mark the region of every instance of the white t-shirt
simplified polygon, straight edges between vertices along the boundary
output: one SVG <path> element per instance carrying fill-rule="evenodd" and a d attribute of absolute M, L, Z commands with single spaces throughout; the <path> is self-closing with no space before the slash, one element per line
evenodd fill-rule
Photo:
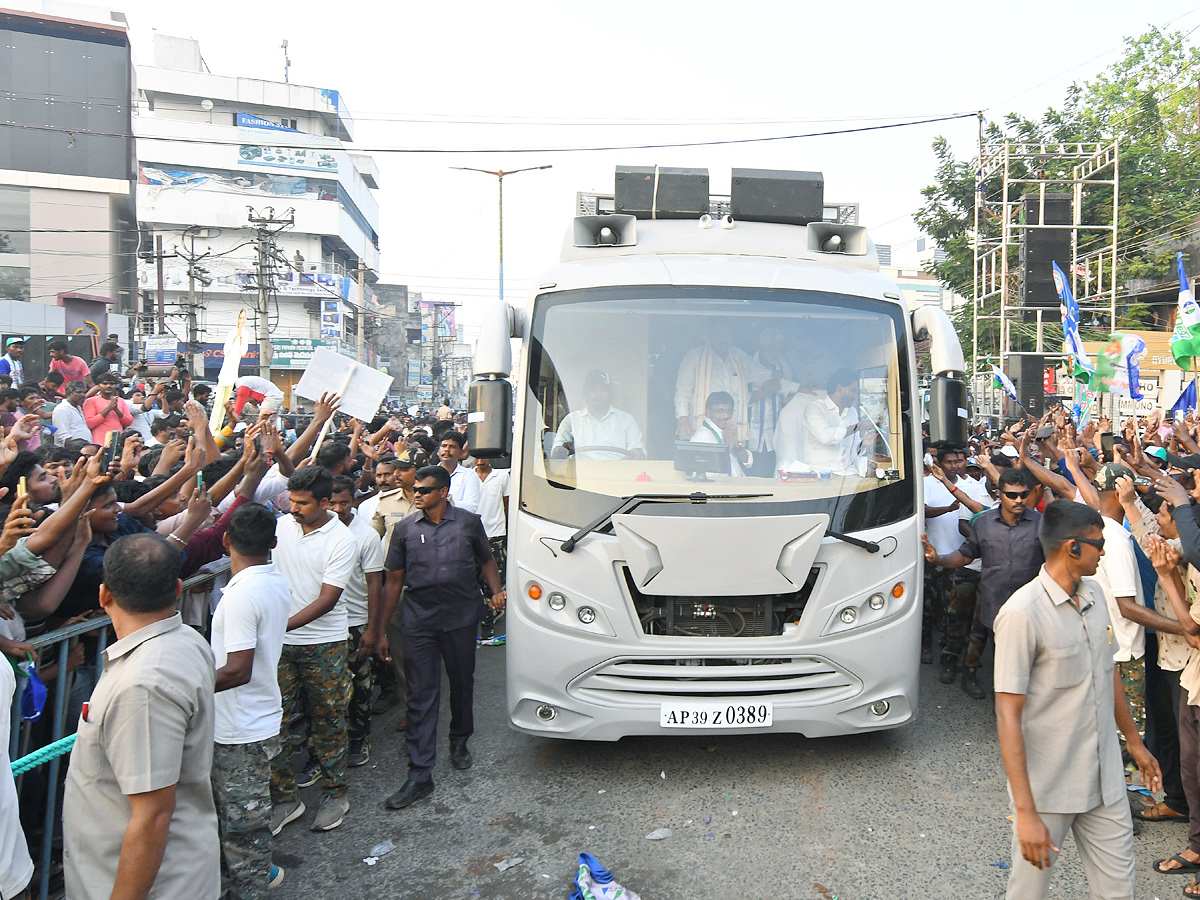
<path fill-rule="evenodd" d="M 287 581 L 273 564 L 244 568 L 233 576 L 225 587 L 212 619 L 210 640 L 217 670 L 226 664 L 229 653 L 254 648 L 253 665 L 250 682 L 215 694 L 214 718 L 216 743 L 229 745 L 246 744 L 269 739 L 279 734 L 282 717 L 281 693 L 278 684 L 277 668 L 291 606 L 291 592 Z"/>
<path fill-rule="evenodd" d="M 949 554 L 961 547 L 964 539 L 958 527 L 960 519 L 955 510 L 936 517 L 924 519 L 927 538 L 939 555 Z M 954 503 L 955 499 L 948 489 L 933 475 L 926 475 L 924 479 L 925 507 L 947 507 Z"/>
<path fill-rule="evenodd" d="M 506 533 L 506 521 L 503 498 L 509 496 L 509 471 L 493 468 L 481 483 L 481 494 L 478 513 L 482 520 L 488 538 L 503 537 Z"/>
<path fill-rule="evenodd" d="M 365 518 L 355 510 L 348 529 L 356 544 L 356 557 L 352 566 L 349 580 L 342 595 L 345 605 L 348 627 L 364 626 L 368 620 L 367 583 L 366 574 L 384 571 L 384 551 L 379 535 L 370 525 L 370 519 Z"/>
<path fill-rule="evenodd" d="M 955 484 L 958 493 L 964 494 L 973 501 L 983 504 L 985 510 L 991 508 L 997 504 L 988 493 L 984 483 L 963 475 Z M 960 500 L 959 515 L 959 522 L 965 521 L 969 523 L 976 513 L 972 512 L 970 508 Z M 981 573 L 981 558 L 977 558 L 965 568 L 970 571 Z M 961 529 L 959 535 L 962 540 Z"/>
<path fill-rule="evenodd" d="M 277 545 L 272 559 L 289 584 L 292 599 L 289 617 L 298 613 L 317 599 L 323 583 L 343 589 L 343 594 L 329 611 L 306 625 L 286 633 L 283 645 L 313 645 L 347 640 L 348 630 L 344 592 L 357 559 L 356 544 L 349 531 L 334 514 L 330 513 L 329 520 L 317 529 L 305 535 L 299 523 L 290 514 L 279 518 L 276 529 Z"/>
<path fill-rule="evenodd" d="M 474 513 L 478 513 L 481 491 L 480 480 L 473 470 L 459 464 L 451 475 L 449 496 L 456 507 Z"/>
<path fill-rule="evenodd" d="M 1133 536 L 1119 523 L 1105 516 L 1103 534 L 1105 546 L 1095 577 L 1103 588 L 1113 629 L 1113 660 L 1117 662 L 1141 659 L 1145 653 L 1145 630 L 1143 626 L 1122 616 L 1116 601 L 1116 597 L 1134 597 L 1137 605 L 1144 605 L 1144 595 L 1133 545 Z"/>

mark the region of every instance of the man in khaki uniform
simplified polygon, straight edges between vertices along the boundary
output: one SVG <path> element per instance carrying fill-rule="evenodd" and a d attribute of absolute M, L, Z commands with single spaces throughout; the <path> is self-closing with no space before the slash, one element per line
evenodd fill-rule
<path fill-rule="evenodd" d="M 1112 628 L 1102 588 L 1092 579 L 1104 550 L 1103 520 L 1094 509 L 1068 500 L 1047 505 L 1038 533 L 1047 560 L 1036 578 L 1013 594 L 995 620 L 995 686 L 999 741 L 1014 810 L 1013 865 L 1006 896 L 1012 900 L 1033 900 L 1047 896 L 1051 867 L 1068 830 L 1073 832 L 1092 898 L 1134 900 L 1133 832 L 1120 751 L 1114 723 L 1125 737 L 1128 751 L 1141 769 L 1144 784 L 1153 791 L 1161 788 L 1161 771 L 1138 734 L 1113 660 Z"/>
<path fill-rule="evenodd" d="M 416 466 L 409 452 L 386 460 L 394 469 L 392 486 L 379 494 L 370 519 L 371 527 L 382 537 L 382 548 L 386 554 L 395 526 L 414 511 Z M 379 678 L 382 688 L 374 711 L 378 712 L 397 704 L 403 710 L 407 705 L 407 682 L 404 674 L 399 625 L 403 603 L 402 599 L 391 619 L 383 625 L 393 658 L 390 665 L 385 663 Z M 402 731 L 406 725 L 406 716 L 402 716 L 396 727 Z M 385 459 L 378 464 L 382 467 Z"/>
<path fill-rule="evenodd" d="M 221 891 L 218 827 L 210 778 L 214 738 L 214 657 L 206 641 L 193 629 L 184 627 L 175 607 L 181 591 L 181 554 L 153 532 L 122 537 L 110 546 L 104 556 L 99 605 L 109 614 L 118 640 L 106 648 L 103 673 L 81 715 L 65 788 L 63 817 L 66 895 L 74 900 L 108 900 L 117 885 L 123 898 L 180 897 L 215 900 Z"/>

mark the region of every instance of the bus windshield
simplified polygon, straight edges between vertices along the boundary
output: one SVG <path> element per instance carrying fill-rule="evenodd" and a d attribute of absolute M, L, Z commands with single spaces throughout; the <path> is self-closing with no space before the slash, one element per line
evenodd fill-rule
<path fill-rule="evenodd" d="M 756 497 L 704 504 L 646 504 L 638 514 L 733 516 L 828 512 L 832 530 L 849 531 L 889 524 L 913 514 L 915 502 L 907 346 L 903 307 L 868 298 L 811 291 L 716 287 L 624 287 L 568 291 L 539 298 L 534 309 L 529 345 L 521 489 L 521 509 L 543 518 L 578 528 L 633 494 L 752 494 Z"/>

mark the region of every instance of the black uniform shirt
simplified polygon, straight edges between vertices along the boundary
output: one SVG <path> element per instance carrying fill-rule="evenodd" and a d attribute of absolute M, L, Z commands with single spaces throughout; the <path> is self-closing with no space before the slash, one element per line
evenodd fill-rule
<path fill-rule="evenodd" d="M 434 524 L 423 510 L 404 519 L 395 526 L 384 567 L 389 571 L 404 570 L 407 591 L 402 604 L 401 630 L 405 632 L 443 632 L 477 625 L 483 613 L 483 602 L 476 574 L 476 563 L 481 565 L 493 556 L 479 515 L 448 505 L 440 523 Z"/>
<path fill-rule="evenodd" d="M 1003 519 L 999 506 L 979 513 L 972 521 L 969 536 L 961 546 L 960 553 L 972 559 L 981 559 L 979 599 L 981 608 L 980 617 L 982 624 L 991 628 L 1001 607 L 1015 591 L 1035 578 L 1044 562 L 1044 555 L 1037 536 L 1041 514 L 1026 508 L 1015 524 L 1010 525 Z"/>

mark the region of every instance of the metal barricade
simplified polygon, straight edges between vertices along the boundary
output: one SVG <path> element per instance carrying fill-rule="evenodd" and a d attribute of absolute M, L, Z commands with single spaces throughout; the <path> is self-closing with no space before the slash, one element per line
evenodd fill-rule
<path fill-rule="evenodd" d="M 103 654 L 109 640 L 111 620 L 106 614 L 32 638 L 27 641 L 39 652 L 51 647 L 58 666 L 52 692 L 48 692 L 46 706 L 38 722 L 24 722 L 20 715 L 20 695 L 22 682 L 18 679 L 18 690 L 13 702 L 12 729 L 8 737 L 10 759 L 15 760 L 39 748 L 32 746 L 35 732 L 42 722 L 50 722 L 50 738 L 45 744 L 63 739 L 69 725 L 71 734 L 75 732 L 76 722 L 68 723 L 69 701 L 77 672 L 83 671 L 98 678 L 103 664 Z M 59 779 L 63 757 L 57 756 L 48 761 L 45 782 L 46 793 L 39 852 L 36 856 L 40 881 L 34 896 L 42 900 L 48 900 L 55 837 L 59 830 Z M 228 558 L 211 564 L 184 581 L 180 606 L 185 622 L 207 636 L 211 622 L 207 609 L 198 610 L 191 595 L 211 590 L 215 581 L 230 571 Z M 69 657 L 74 644 L 89 636 L 95 637 L 94 654 L 73 671 L 68 672 Z M 21 791 L 25 775 L 17 778 L 18 796 Z"/>

